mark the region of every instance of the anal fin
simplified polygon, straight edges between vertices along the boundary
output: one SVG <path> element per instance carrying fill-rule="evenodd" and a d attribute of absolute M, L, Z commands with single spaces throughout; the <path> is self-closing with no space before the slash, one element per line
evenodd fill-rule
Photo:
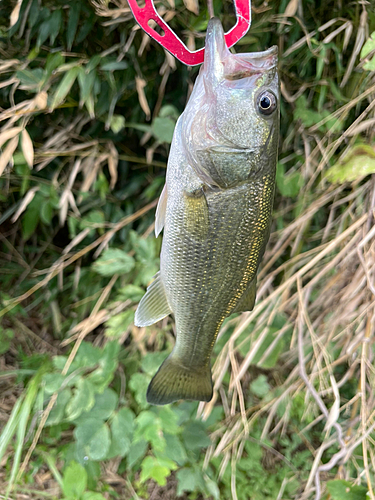
<path fill-rule="evenodd" d="M 167 191 L 167 184 L 165 183 L 157 205 L 155 220 L 155 234 L 157 238 L 164 226 L 165 222 L 166 211 L 167 205 L 167 200 L 168 196 Z"/>
<path fill-rule="evenodd" d="M 256 297 L 256 276 L 250 283 L 248 287 L 242 296 L 234 309 L 231 313 L 238 313 L 252 310 L 254 306 Z"/>
<path fill-rule="evenodd" d="M 172 312 L 168 303 L 164 286 L 160 279 L 160 270 L 156 275 L 154 280 L 147 289 L 146 294 L 142 297 L 135 314 L 134 324 L 139 327 L 149 326 L 162 319 Z"/>

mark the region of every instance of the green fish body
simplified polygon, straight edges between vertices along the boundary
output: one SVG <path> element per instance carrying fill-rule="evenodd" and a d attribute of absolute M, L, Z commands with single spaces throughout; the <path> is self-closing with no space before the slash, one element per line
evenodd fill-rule
<path fill-rule="evenodd" d="M 256 274 L 269 236 L 274 193 L 279 127 L 279 90 L 277 68 L 277 46 L 261 53 L 231 54 L 225 43 L 223 30 L 219 20 L 211 19 L 207 29 L 205 59 L 186 109 L 177 122 L 168 163 L 166 182 L 156 213 L 156 235 L 164 228 L 159 272 L 142 299 L 136 312 L 135 325 L 148 326 L 173 312 L 176 325 L 176 342 L 173 351 L 161 366 L 149 385 L 147 399 L 149 403 L 162 405 L 181 399 L 209 401 L 212 396 L 210 357 L 219 330 L 225 318 L 235 312 L 249 311 L 253 308 L 256 294 Z"/>

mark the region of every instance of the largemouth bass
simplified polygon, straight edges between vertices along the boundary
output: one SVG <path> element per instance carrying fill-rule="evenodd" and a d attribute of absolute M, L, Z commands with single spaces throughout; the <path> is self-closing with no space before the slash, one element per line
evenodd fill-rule
<path fill-rule="evenodd" d="M 159 272 L 139 304 L 135 317 L 136 326 L 149 326 L 173 312 L 176 329 L 176 342 L 172 352 L 161 366 L 148 387 L 147 399 L 150 404 L 162 405 L 181 399 L 208 401 L 212 398 L 212 385 L 210 357 L 219 330 L 225 318 L 234 312 L 251 311 L 254 305 L 256 292 L 256 273 L 269 237 L 274 191 L 279 129 L 279 89 L 277 67 L 277 46 L 260 53 L 232 54 L 225 44 L 223 29 L 219 20 L 214 18 L 209 21 L 206 38 L 205 59 L 187 106 L 176 125 L 168 163 L 166 181 L 157 209 L 155 230 L 157 235 L 164 229 Z"/>

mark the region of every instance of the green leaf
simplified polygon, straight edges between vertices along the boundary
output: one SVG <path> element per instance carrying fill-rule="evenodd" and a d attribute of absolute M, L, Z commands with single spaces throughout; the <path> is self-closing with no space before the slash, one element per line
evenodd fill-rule
<path fill-rule="evenodd" d="M 170 459 L 174 461 L 181 466 L 186 463 L 188 458 L 185 449 L 182 444 L 179 438 L 175 435 L 165 434 L 166 446 L 164 453 Z"/>
<path fill-rule="evenodd" d="M 141 408 L 145 408 L 149 406 L 146 399 L 146 394 L 147 388 L 150 382 L 151 378 L 150 376 L 140 373 L 136 373 L 131 376 L 129 386 L 133 393 L 136 400 L 141 407 Z"/>
<path fill-rule="evenodd" d="M 52 99 L 51 106 L 51 110 L 54 110 L 65 98 L 69 92 L 76 79 L 79 72 L 79 67 L 74 67 L 66 72 L 59 85 Z"/>
<path fill-rule="evenodd" d="M 277 167 L 276 176 L 276 183 L 279 190 L 283 197 L 296 197 L 299 193 L 304 183 L 302 175 L 298 172 L 289 173 L 285 174 L 285 167 L 283 164 L 279 163 Z"/>
<path fill-rule="evenodd" d="M 117 300 L 120 300 L 125 301 L 129 299 L 134 302 L 138 302 L 142 298 L 145 293 L 144 289 L 140 287 L 135 285 L 130 284 L 121 288 L 118 292 Z"/>
<path fill-rule="evenodd" d="M 328 181 L 332 183 L 340 183 L 351 182 L 361 178 L 362 177 L 375 173 L 375 151 L 371 146 L 363 144 L 355 146 L 353 148 L 343 159 L 328 169 L 325 176 Z"/>
<path fill-rule="evenodd" d="M 88 452 L 88 456 L 93 460 L 99 461 L 105 459 L 109 450 L 111 442 L 110 437 L 110 432 L 107 424 L 103 424 L 93 435 L 91 439 L 87 450 Z"/>
<path fill-rule="evenodd" d="M 72 394 L 70 389 L 66 388 L 58 394 L 57 400 L 50 413 L 48 417 L 47 421 L 45 425 L 50 426 L 58 424 L 64 421 L 65 410 L 66 406 L 71 399 L 72 398 Z"/>
<path fill-rule="evenodd" d="M 76 419 L 80 416 L 83 411 L 87 412 L 93 407 L 95 402 L 94 393 L 94 388 L 92 384 L 86 379 L 80 378 L 75 389 L 73 397 L 69 403 L 66 408 L 66 412 L 67 420 L 71 421 Z"/>
<path fill-rule="evenodd" d="M 110 248 L 104 252 L 101 256 L 93 265 L 93 269 L 99 274 L 103 276 L 110 277 L 116 274 L 125 274 L 129 272 L 134 268 L 135 264 L 134 258 L 132 257 L 122 250 L 114 248 Z"/>
<path fill-rule="evenodd" d="M 150 443 L 154 450 L 159 451 L 165 450 L 166 442 L 162 430 L 161 420 L 151 411 L 142 411 L 136 419 L 136 427 L 134 435 L 134 440 L 145 440 Z"/>
<path fill-rule="evenodd" d="M 148 445 L 146 441 L 144 440 L 139 440 L 141 441 L 134 442 L 131 444 L 129 452 L 127 458 L 127 465 L 130 470 L 136 462 L 145 455 Z"/>
<path fill-rule="evenodd" d="M 117 134 L 118 133 L 125 127 L 125 118 L 121 115 L 116 115 L 114 114 L 111 118 L 110 123 L 110 127 L 113 133 Z"/>
<path fill-rule="evenodd" d="M 20 70 L 16 72 L 16 77 L 20 80 L 20 84 L 24 89 L 31 90 L 37 90 L 41 83 L 43 79 L 43 71 L 40 67 L 32 70 Z"/>
<path fill-rule="evenodd" d="M 96 77 L 97 77 L 96 71 L 92 71 L 88 73 L 84 70 L 81 66 L 78 73 L 78 81 L 80 88 L 80 108 L 85 104 L 92 93 Z"/>
<path fill-rule="evenodd" d="M 157 370 L 164 361 L 169 353 L 163 352 L 154 352 L 148 353 L 142 358 L 141 363 L 141 367 L 143 371 L 147 374 L 151 376 L 155 375 Z"/>
<path fill-rule="evenodd" d="M 161 142 L 165 142 L 170 144 L 172 142 L 175 125 L 175 121 L 168 117 L 161 117 L 159 116 L 154 119 L 151 126 L 152 131 L 156 138 Z"/>
<path fill-rule="evenodd" d="M 87 475 L 86 471 L 83 466 L 75 462 L 73 462 L 68 465 L 64 472 L 63 481 L 63 492 L 66 497 L 74 499 L 79 499 L 83 493 L 86 489 L 87 483 Z"/>
<path fill-rule="evenodd" d="M 74 2 L 70 2 L 68 21 L 66 35 L 67 44 L 67 48 L 69 51 L 71 50 L 76 33 L 78 25 L 81 5 L 81 2 L 78 1 Z"/>
<path fill-rule="evenodd" d="M 178 471 L 176 475 L 178 481 L 177 492 L 177 496 L 181 496 L 184 491 L 191 492 L 197 489 L 202 490 L 204 487 L 203 477 L 199 470 L 191 468 L 183 468 Z"/>
<path fill-rule="evenodd" d="M 95 403 L 91 409 L 89 413 L 90 418 L 93 418 L 105 420 L 109 418 L 114 411 L 118 403 L 118 397 L 115 391 L 110 388 L 106 388 L 102 394 L 97 394 L 95 398 Z"/>
<path fill-rule="evenodd" d="M 167 459 L 159 459 L 154 457 L 148 456 L 143 461 L 141 465 L 141 473 L 140 478 L 141 482 L 145 482 L 146 480 L 151 478 L 157 482 L 160 486 L 164 486 L 167 483 L 166 478 L 170 475 L 171 471 L 177 468 L 176 464 L 172 461 Z"/>
<path fill-rule="evenodd" d="M 133 310 L 130 309 L 116 315 L 109 319 L 106 323 L 106 329 L 105 336 L 113 338 L 118 338 L 125 333 L 129 326 L 133 323 L 134 319 L 134 314 L 135 314 Z"/>
<path fill-rule="evenodd" d="M 368 500 L 367 493 L 368 489 L 364 487 L 356 485 L 354 486 L 347 481 L 341 480 L 333 480 L 327 482 L 327 489 L 333 500 Z"/>
<path fill-rule="evenodd" d="M 368 54 L 373 53 L 373 55 L 371 59 L 367 60 L 363 66 L 364 69 L 370 71 L 375 71 L 375 53 L 374 55 L 375 47 L 375 30 L 370 36 L 368 40 L 365 43 L 362 48 L 360 56 L 361 60 L 366 59 L 367 59 Z"/>
<path fill-rule="evenodd" d="M 81 419 L 74 432 L 77 443 L 77 447 L 81 458 L 87 456 L 93 460 L 103 460 L 106 456 L 109 450 L 111 442 L 110 439 L 110 432 L 107 424 L 103 423 L 100 419 L 92 418 L 89 414 L 85 419 Z"/>
<path fill-rule="evenodd" d="M 122 70 L 128 68 L 128 63 L 125 61 L 115 61 L 117 60 L 110 61 L 106 61 L 104 59 L 100 66 L 103 71 L 107 71 Z"/>
<path fill-rule="evenodd" d="M 106 500 L 106 498 L 102 495 L 100 493 L 89 491 L 87 491 L 82 495 L 81 500 Z"/>
<path fill-rule="evenodd" d="M 186 448 L 193 451 L 208 447 L 211 443 L 211 441 L 205 430 L 203 422 L 198 421 L 190 422 L 185 428 L 182 433 L 182 437 Z"/>
<path fill-rule="evenodd" d="M 268 383 L 267 378 L 265 375 L 260 375 L 250 384 L 250 388 L 253 393 L 257 396 L 261 398 L 265 396 L 270 390 L 270 387 Z"/>
<path fill-rule="evenodd" d="M 35 203 L 31 202 L 26 211 L 22 219 L 22 223 L 23 237 L 25 241 L 29 239 L 32 234 L 34 233 L 39 221 L 39 207 Z M 33 202 L 36 199 L 34 198 Z"/>
<path fill-rule="evenodd" d="M 119 456 L 123 457 L 129 453 L 134 425 L 134 414 L 129 408 L 123 408 L 115 414 L 111 421 L 111 446 L 108 454 L 108 458 Z"/>
<path fill-rule="evenodd" d="M 62 13 L 61 9 L 56 9 L 53 13 L 49 21 L 49 27 L 50 43 L 51 47 L 54 43 L 59 33 L 61 26 L 62 17 Z"/>

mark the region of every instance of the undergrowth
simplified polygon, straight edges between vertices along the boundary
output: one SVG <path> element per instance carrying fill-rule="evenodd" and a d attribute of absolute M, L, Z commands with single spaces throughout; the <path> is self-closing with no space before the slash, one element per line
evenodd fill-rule
<path fill-rule="evenodd" d="M 1 301 L 0 357 L 0 491 L 3 498 L 86 500 L 121 499 L 304 499 L 375 500 L 374 246 L 375 162 L 375 10 L 372 2 L 254 1 L 252 29 L 236 46 L 235 51 L 258 51 L 277 43 L 280 49 L 281 109 L 281 136 L 273 230 L 259 274 L 257 303 L 253 312 L 227 318 L 214 349 L 214 397 L 210 403 L 183 402 L 163 407 L 150 407 L 144 398 L 149 381 L 174 344 L 172 318 L 146 329 L 133 326 L 135 307 L 158 268 L 161 239 L 153 236 L 155 207 L 161 192 L 174 125 L 190 94 L 198 68 L 185 68 L 148 38 L 136 25 L 125 0 L 102 1 L 20 0 L 0 4 L 0 214 Z M 208 19 L 207 5 L 196 0 L 157 2 L 159 12 L 192 49 L 202 46 Z M 232 3 L 219 0 L 212 4 L 227 31 L 234 23 Z"/>

